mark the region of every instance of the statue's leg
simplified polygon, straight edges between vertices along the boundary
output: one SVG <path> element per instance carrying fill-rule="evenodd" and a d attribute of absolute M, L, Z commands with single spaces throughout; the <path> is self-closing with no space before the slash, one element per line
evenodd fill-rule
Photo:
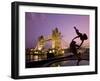
<path fill-rule="evenodd" d="M 77 55 L 78 58 L 77 65 L 79 65 L 79 62 L 83 59 L 81 58 L 81 54 L 80 51 Z"/>

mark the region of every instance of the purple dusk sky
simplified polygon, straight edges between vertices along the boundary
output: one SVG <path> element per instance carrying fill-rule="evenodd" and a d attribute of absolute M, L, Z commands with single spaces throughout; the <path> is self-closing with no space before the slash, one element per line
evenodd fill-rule
<path fill-rule="evenodd" d="M 70 44 L 71 41 L 76 35 L 75 31 L 73 27 L 76 26 L 79 30 L 80 32 L 85 33 L 87 34 L 88 38 L 89 38 L 89 15 L 82 15 L 76 14 L 78 15 L 70 14 L 61 14 L 45 13 L 38 13 L 30 12 L 26 12 L 25 15 L 25 44 L 26 48 L 31 48 L 35 47 L 38 39 L 37 38 L 42 35 L 44 35 L 46 37 L 50 36 L 52 32 L 52 30 L 56 28 L 56 27 L 58 28 L 62 35 L 62 39 L 68 43 L 66 44 Z M 89 44 L 89 39 L 84 43 L 84 44 L 88 42 Z"/>

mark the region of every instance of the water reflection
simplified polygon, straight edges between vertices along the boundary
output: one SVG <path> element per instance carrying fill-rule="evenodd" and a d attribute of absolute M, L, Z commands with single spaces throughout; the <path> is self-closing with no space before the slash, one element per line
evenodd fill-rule
<path fill-rule="evenodd" d="M 67 61 L 63 61 L 57 62 L 50 64 L 51 67 L 55 67 L 66 66 L 76 66 L 77 64 L 77 60 L 71 60 Z M 79 65 L 89 65 L 89 61 L 83 60 L 79 62 Z"/>

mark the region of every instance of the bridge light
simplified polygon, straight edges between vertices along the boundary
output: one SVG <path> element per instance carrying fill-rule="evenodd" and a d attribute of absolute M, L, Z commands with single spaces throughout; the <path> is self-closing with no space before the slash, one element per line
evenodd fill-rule
<path fill-rule="evenodd" d="M 38 52 L 36 51 L 33 53 L 38 54 Z"/>
<path fill-rule="evenodd" d="M 62 50 L 62 53 L 64 53 L 64 50 Z"/>
<path fill-rule="evenodd" d="M 38 50 L 41 50 L 41 47 L 39 47 Z"/>
<path fill-rule="evenodd" d="M 49 52 L 50 53 L 52 53 L 51 49 Z"/>
<path fill-rule="evenodd" d="M 55 51 L 53 48 L 52 52 L 54 53 Z"/>

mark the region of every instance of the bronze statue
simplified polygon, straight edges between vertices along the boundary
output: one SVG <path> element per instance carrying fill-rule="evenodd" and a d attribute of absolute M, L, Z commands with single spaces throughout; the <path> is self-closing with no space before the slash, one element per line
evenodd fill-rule
<path fill-rule="evenodd" d="M 76 56 L 78 60 L 77 65 L 79 65 L 80 60 L 81 62 L 81 56 L 80 58 L 81 53 L 79 52 L 78 54 L 78 49 L 80 48 L 84 41 L 85 40 L 89 39 L 88 38 L 86 34 L 84 32 L 84 34 L 79 32 L 79 31 L 75 26 L 74 28 L 76 32 L 77 36 L 73 38 L 70 44 L 70 51 Z M 75 38 L 76 40 L 76 38 L 80 38 L 81 42 L 80 45 L 76 44 Z"/>

